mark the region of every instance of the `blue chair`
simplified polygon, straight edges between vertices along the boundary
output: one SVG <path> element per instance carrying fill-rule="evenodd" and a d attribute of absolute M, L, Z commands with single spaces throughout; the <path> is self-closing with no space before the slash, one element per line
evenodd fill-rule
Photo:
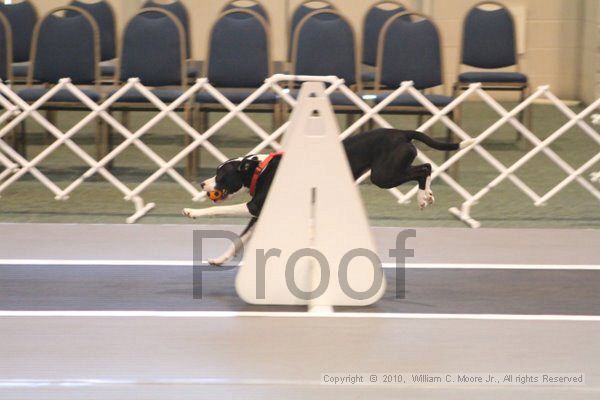
<path fill-rule="evenodd" d="M 0 78 L 5 82 L 13 83 L 12 66 L 12 58 L 13 60 L 12 51 L 12 33 L 10 23 L 4 15 L 0 13 Z M 6 135 L 4 139 L 19 151 L 23 153 L 24 149 L 19 149 L 18 137 L 13 130 Z"/>
<path fill-rule="evenodd" d="M 264 7 L 261 3 L 257 1 L 253 1 L 248 5 L 240 5 L 240 0 L 231 0 L 225 5 L 221 11 L 221 13 L 233 9 L 245 9 L 256 12 L 258 14 L 268 23 L 270 23 L 270 19 L 268 13 Z"/>
<path fill-rule="evenodd" d="M 406 7 L 399 2 L 388 0 L 384 0 L 371 6 L 364 18 L 363 23 L 362 60 L 364 67 L 362 73 L 362 84 L 371 86 L 374 85 L 375 77 L 374 67 L 376 66 L 377 56 L 377 49 L 380 31 L 388 18 L 400 12 L 406 11 Z"/>
<path fill-rule="evenodd" d="M 322 9 L 306 15 L 297 25 L 292 46 L 292 62 L 291 73 L 299 75 L 314 75 L 321 76 L 334 75 L 345 80 L 345 84 L 356 91 L 360 91 L 362 87 L 359 74 L 359 65 L 354 32 L 349 21 L 338 12 L 330 9 Z M 362 113 L 353 102 L 340 92 L 335 91 L 329 97 L 335 111 L 348 115 L 348 123 L 351 122 L 353 114 Z M 297 91 L 292 89 L 291 94 L 296 97 Z"/>
<path fill-rule="evenodd" d="M 389 19 L 383 27 L 379 38 L 375 90 L 381 90 L 385 88 L 397 88 L 402 81 L 413 81 L 416 89 L 423 90 L 433 88 L 443 84 L 442 73 L 442 59 L 439 33 L 435 24 L 424 15 L 413 12 L 398 13 Z M 392 102 L 384 111 L 396 113 L 423 113 L 428 114 L 413 97 L 407 94 L 401 96 Z M 425 93 L 425 96 L 437 106 L 444 106 L 452 102 L 452 97 Z M 384 90 L 377 94 L 376 103 L 381 101 L 392 91 Z M 412 20 L 405 18 L 410 16 Z"/>
<path fill-rule="evenodd" d="M 10 23 L 4 15 L 0 13 L 0 79 L 12 83 L 13 79 L 12 62 L 13 57 L 12 40 L 12 32 Z"/>
<path fill-rule="evenodd" d="M 292 54 L 292 50 L 294 35 L 297 26 L 304 17 L 311 13 L 315 11 L 322 10 L 336 10 L 335 6 L 327 1 L 313 0 L 307 0 L 297 6 L 293 13 L 289 23 L 288 46 L 288 60 L 291 61 Z M 320 18 L 327 18 L 327 15 L 321 15 Z M 321 7 L 317 6 L 321 5 Z"/>
<path fill-rule="evenodd" d="M 273 68 L 271 56 L 270 31 L 266 21 L 258 13 L 245 9 L 230 9 L 222 14 L 214 24 L 210 34 L 204 74 L 212 85 L 221 89 L 224 95 L 233 103 L 239 103 L 264 83 L 265 79 L 271 76 L 273 72 Z M 206 121 L 208 111 L 223 110 L 223 106 L 219 103 L 209 94 L 205 92 L 200 92 L 196 100 L 203 117 L 200 121 Z M 273 112 L 277 103 L 277 96 L 271 92 L 267 92 L 259 97 L 249 108 L 249 110 L 268 112 Z"/>
<path fill-rule="evenodd" d="M 208 51 L 204 67 L 204 74 L 212 85 L 218 88 L 221 93 L 234 104 L 239 104 L 258 88 L 264 84 L 265 79 L 273 74 L 270 31 L 267 21 L 259 14 L 247 8 L 234 8 L 223 12 L 212 27 L 208 42 Z M 202 132 L 209 127 L 209 112 L 226 110 L 222 105 L 207 92 L 201 91 L 196 98 L 197 129 Z M 277 96 L 272 92 L 268 91 L 257 98 L 245 111 L 264 113 L 271 113 L 273 126 L 278 125 L 280 113 Z M 199 153 L 196 152 L 192 171 L 196 171 L 199 165 Z"/>
<path fill-rule="evenodd" d="M 462 45 L 458 79 L 453 88 L 455 94 L 467 88 L 472 83 L 481 82 L 484 89 L 492 91 L 520 91 L 520 101 L 523 101 L 529 92 L 528 76 L 520 72 L 516 49 L 515 28 L 513 18 L 509 10 L 503 4 L 493 1 L 484 1 L 475 5 L 468 11 L 463 24 Z M 463 65 L 477 69 L 474 71 L 460 72 Z M 494 70 L 514 66 L 516 70 L 511 72 Z M 525 114 L 520 112 L 519 119 L 523 123 Z M 528 107 L 527 113 L 531 113 L 531 107 Z"/>
<path fill-rule="evenodd" d="M 124 84 L 129 78 L 139 78 L 141 83 L 150 88 L 153 93 L 162 101 L 168 104 L 181 96 L 187 88 L 187 81 L 185 71 L 186 64 L 185 60 L 186 50 L 185 32 L 182 24 L 174 14 L 161 8 L 143 8 L 127 22 L 122 35 L 119 58 L 120 66 L 117 71 L 116 81 Z M 122 112 L 123 125 L 128 126 L 129 111 L 156 111 L 156 107 L 147 100 L 139 91 L 132 89 L 127 92 L 109 108 L 111 112 L 118 111 Z M 112 146 L 112 133 L 108 131 L 102 142 L 103 154 L 109 151 Z M 191 124 L 191 101 L 185 103 L 175 111 L 184 111 L 186 120 Z M 117 90 L 112 90 L 107 96 L 114 94 Z"/>
<path fill-rule="evenodd" d="M 382 29 L 379 38 L 375 87 L 376 93 L 375 103 L 380 103 L 390 94 L 392 90 L 381 90 L 385 88 L 397 88 L 402 81 L 413 81 L 415 89 L 424 90 L 424 96 L 436 106 L 441 108 L 447 105 L 454 99 L 450 96 L 429 93 L 429 89 L 443 85 L 442 58 L 439 31 L 434 23 L 423 14 L 412 12 L 406 12 L 397 14 L 387 20 Z M 381 113 L 417 115 L 419 125 L 423 116 L 431 113 L 409 94 L 404 94 L 393 100 Z M 452 113 L 450 117 L 455 118 Z"/>
<path fill-rule="evenodd" d="M 101 98 L 99 87 L 99 60 L 100 56 L 99 33 L 97 25 L 93 17 L 84 10 L 72 7 L 67 6 L 53 9 L 37 23 L 32 39 L 31 52 L 31 63 L 27 79 L 27 87 L 17 92 L 21 98 L 29 103 L 35 102 L 49 91 L 51 86 L 57 83 L 62 78 L 70 78 L 73 84 L 89 86 L 81 89 L 91 100 L 98 102 Z M 68 90 L 61 90 L 51 98 L 39 109 L 49 111 L 48 120 L 54 124 L 54 116 L 53 111 L 62 110 L 90 110 L 84 105 Z M 40 83 L 42 86 L 33 86 L 34 82 Z M 26 133 L 23 125 L 23 142 Z M 72 13 L 71 17 L 65 16 L 67 12 Z M 102 124 L 98 119 L 98 129 Z"/>
<path fill-rule="evenodd" d="M 116 70 L 115 66 L 116 46 L 115 14 L 112 6 L 105 0 L 98 1 L 93 3 L 86 2 L 79 0 L 72 0 L 70 5 L 84 10 L 94 17 L 99 29 L 100 35 L 100 59 L 101 63 L 100 68 L 102 77 L 107 77 L 114 78 Z M 66 14 L 70 15 L 71 13 Z"/>
<path fill-rule="evenodd" d="M 141 8 L 160 8 L 170 12 L 178 18 L 184 28 L 186 48 L 185 46 L 186 54 L 186 60 L 188 60 L 187 71 L 187 75 L 190 80 L 194 80 L 199 76 L 200 70 L 196 62 L 193 61 L 191 56 L 192 42 L 190 29 L 189 14 L 187 9 L 181 0 L 173 0 L 167 3 L 158 2 L 151 0 L 147 0 Z M 155 13 L 154 17 L 159 17 L 161 16 Z"/>
<path fill-rule="evenodd" d="M 12 30 L 13 64 L 12 68 L 14 77 L 17 82 L 24 83 L 28 75 L 30 55 L 30 50 L 33 32 L 38 19 L 37 11 L 30 1 L 25 0 L 21 2 L 8 4 L 0 1 L 0 13 L 4 15 L 10 23 Z"/>

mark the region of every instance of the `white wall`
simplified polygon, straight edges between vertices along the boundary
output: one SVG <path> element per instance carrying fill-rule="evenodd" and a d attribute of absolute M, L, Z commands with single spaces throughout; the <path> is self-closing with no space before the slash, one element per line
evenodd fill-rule
<path fill-rule="evenodd" d="M 582 45 L 582 49 L 580 69 L 580 95 L 583 100 L 588 103 L 599 97 L 600 97 L 600 0 L 586 0 L 584 5 L 582 22 L 581 27 Z"/>

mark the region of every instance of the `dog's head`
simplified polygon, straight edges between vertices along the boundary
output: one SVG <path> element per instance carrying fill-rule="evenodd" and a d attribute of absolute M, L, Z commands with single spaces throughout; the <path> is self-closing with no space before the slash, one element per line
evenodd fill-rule
<path fill-rule="evenodd" d="M 215 176 L 202 182 L 199 186 L 207 193 L 209 198 L 214 202 L 224 201 L 229 197 L 239 192 L 244 188 L 249 188 L 253 174 L 260 162 L 260 156 L 252 155 L 241 158 L 232 159 L 225 162 L 217 167 Z"/>

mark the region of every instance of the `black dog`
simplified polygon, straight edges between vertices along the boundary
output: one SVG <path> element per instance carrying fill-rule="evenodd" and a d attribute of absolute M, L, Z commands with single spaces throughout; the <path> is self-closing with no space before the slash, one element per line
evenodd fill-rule
<path fill-rule="evenodd" d="M 357 134 L 347 138 L 342 142 L 355 180 L 371 169 L 371 182 L 380 188 L 389 189 L 410 181 L 419 182 L 418 203 L 421 210 L 435 201 L 430 187 L 431 177 L 431 164 L 411 165 L 417 154 L 417 149 L 411 141 L 416 140 L 422 142 L 432 148 L 444 151 L 456 150 L 469 146 L 474 140 L 465 140 L 459 144 L 440 142 L 418 131 L 405 131 L 393 129 L 376 129 L 371 131 Z M 283 154 L 275 153 L 270 155 L 251 155 L 228 161 L 218 166 L 216 176 L 201 183 L 201 187 L 215 203 L 223 201 L 239 193 L 249 192 L 252 198 L 248 203 L 229 206 L 200 209 L 183 209 L 183 215 L 192 218 L 213 215 L 244 215 L 253 217 L 241 236 L 241 242 L 245 243 L 251 234 L 253 226 L 260 214 L 281 158 Z M 220 265 L 234 256 L 241 246 L 237 243 L 218 259 L 208 261 L 213 265 Z"/>

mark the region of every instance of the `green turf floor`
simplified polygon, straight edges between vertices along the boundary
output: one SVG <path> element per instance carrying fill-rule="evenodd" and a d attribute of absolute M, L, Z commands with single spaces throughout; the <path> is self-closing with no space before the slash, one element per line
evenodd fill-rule
<path fill-rule="evenodd" d="M 123 200 L 122 194 L 101 178 L 94 177 L 77 188 L 68 201 L 55 201 L 52 193 L 31 176 L 27 175 L 0 194 L 0 222 L 123 223 L 133 212 L 132 204 Z M 483 227 L 564 228 L 600 228 L 600 203 L 575 181 L 543 207 L 537 207 L 507 179 L 472 208 L 472 216 L 481 221 Z M 437 201 L 433 207 L 420 211 L 414 201 L 407 205 L 399 205 L 390 194 L 367 183 L 361 186 L 361 192 L 372 224 L 395 226 L 465 226 L 446 211 L 449 207 L 461 205 L 463 199 L 439 179 L 434 181 L 433 188 Z M 144 200 L 158 204 L 140 223 L 191 223 L 179 215 L 182 207 L 207 207 L 208 203 L 192 203 L 190 195 L 166 176 L 142 193 Z M 541 195 L 562 180 L 567 175 L 541 152 L 516 173 L 520 178 Z M 64 146 L 40 164 L 40 170 L 61 187 L 65 187 L 85 171 L 85 163 Z M 573 128 L 551 146 L 562 158 L 576 168 L 599 151 L 599 146 L 578 128 Z M 113 173 L 132 189 L 158 168 L 153 162 L 132 146 L 115 160 Z M 210 140 L 229 157 L 236 157 L 243 154 L 259 142 L 258 138 L 238 121 L 231 121 Z M 530 147 L 526 139 L 516 140 L 515 130 L 505 125 L 483 145 L 495 158 L 508 165 L 523 156 Z M 461 160 L 457 180 L 473 194 L 499 173 L 473 151 Z M 183 147 L 183 133 L 174 123 L 167 121 L 160 124 L 144 137 L 144 141 L 163 158 L 173 157 Z M 463 129 L 476 136 L 500 118 L 487 106 L 474 102 L 465 104 L 463 115 Z M 554 106 L 536 104 L 533 115 L 533 130 L 542 140 L 568 120 Z M 27 120 L 28 158 L 32 158 L 46 147 L 51 141 L 33 121 Z M 93 156 L 93 126 L 89 125 L 86 130 L 75 137 L 76 142 Z M 63 112 L 58 115 L 58 126 L 65 131 L 84 115 L 78 112 Z M 211 177 L 218 162 L 203 150 L 200 178 Z M 408 116 L 387 116 L 388 120 L 396 127 L 410 129 L 416 127 L 416 118 Z M 138 127 L 151 117 L 152 113 L 134 113 L 132 117 L 132 128 Z M 214 218 L 197 221 L 203 223 L 244 223 L 241 218 Z M 270 116 L 252 113 L 251 117 L 267 130 L 271 129 Z M 443 153 L 420 147 L 436 162 L 443 162 Z M 443 139 L 445 132 L 441 125 L 437 125 L 427 133 Z M 222 114 L 211 114 L 211 123 L 215 122 Z M 585 173 L 600 170 L 599 163 Z M 400 188 L 404 192 L 413 186 L 408 185 Z M 345 124 L 345 118 L 340 117 L 340 123 Z M 183 173 L 183 163 L 177 167 Z M 322 166 L 326 170 L 326 159 Z"/>

